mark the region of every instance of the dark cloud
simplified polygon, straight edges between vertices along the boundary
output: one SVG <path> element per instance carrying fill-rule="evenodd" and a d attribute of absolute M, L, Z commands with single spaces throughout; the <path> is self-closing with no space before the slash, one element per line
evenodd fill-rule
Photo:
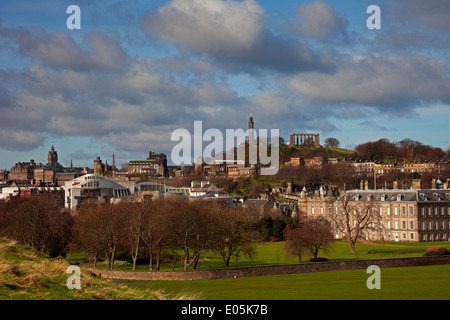
<path fill-rule="evenodd" d="M 35 58 L 49 66 L 57 68 L 65 68 L 82 71 L 115 71 L 122 70 L 126 63 L 126 55 L 115 39 L 101 32 L 93 32 L 86 35 L 86 42 L 90 48 L 88 49 L 82 49 L 66 32 L 58 31 L 50 33 L 40 27 L 18 27 L 16 28 L 4 28 L 0 29 L 0 35 L 11 40 L 18 45 L 18 49 L 21 54 Z"/>
<path fill-rule="evenodd" d="M 337 35 L 345 35 L 349 23 L 347 18 L 343 15 L 336 12 L 332 6 L 322 1 L 316 1 L 308 4 L 301 4 L 296 8 L 296 12 L 301 18 L 295 30 L 306 36 L 318 38 L 325 38 Z"/>
<path fill-rule="evenodd" d="M 381 5 L 382 15 L 382 29 L 377 31 L 375 35 L 375 39 L 371 39 L 366 42 L 368 49 L 389 54 L 401 52 L 421 51 L 428 55 L 440 56 L 448 59 L 448 51 L 450 47 L 450 8 L 448 0 L 435 0 L 431 1 L 413 0 L 400 0 L 396 1 L 387 1 Z M 368 39 L 361 39 L 362 42 Z"/>
<path fill-rule="evenodd" d="M 335 104 L 339 105 L 343 103 L 377 107 L 387 113 L 400 115 L 410 112 L 413 107 L 419 106 L 424 102 L 450 102 L 450 79 L 448 75 L 448 67 L 442 61 L 429 57 L 418 55 L 404 55 L 385 57 L 379 55 L 361 56 L 347 56 L 342 58 L 339 63 L 339 67 L 336 72 L 327 74 L 314 72 L 300 74 L 287 78 L 285 83 L 294 91 L 311 98 L 317 103 Z"/>

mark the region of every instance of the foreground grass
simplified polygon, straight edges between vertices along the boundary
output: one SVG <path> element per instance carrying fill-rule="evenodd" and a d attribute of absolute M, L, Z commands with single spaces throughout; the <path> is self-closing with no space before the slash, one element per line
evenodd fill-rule
<path fill-rule="evenodd" d="M 153 281 L 146 283 L 127 284 L 131 287 L 143 289 L 162 290 L 173 295 L 186 291 L 193 291 L 201 293 L 199 299 L 210 300 L 370 300 L 450 300 L 450 266 L 436 266 L 381 269 L 381 289 L 369 290 L 365 284 L 370 275 L 364 270 L 325 272 L 288 275 L 266 276 L 246 278 L 213 280 L 189 281 Z"/>
<path fill-rule="evenodd" d="M 26 246 L 22 246 L 4 239 L 0 239 L 0 300 L 7 300 L 123 300 L 162 300 L 168 297 L 159 289 L 139 289 L 115 285 L 104 279 L 92 275 L 83 268 L 81 276 L 81 290 L 69 290 L 65 284 L 70 274 L 65 273 L 69 264 L 65 260 L 55 259 L 50 259 L 45 255 Z M 170 299 L 196 299 L 196 295 L 181 291 L 176 295 L 172 295 Z"/>

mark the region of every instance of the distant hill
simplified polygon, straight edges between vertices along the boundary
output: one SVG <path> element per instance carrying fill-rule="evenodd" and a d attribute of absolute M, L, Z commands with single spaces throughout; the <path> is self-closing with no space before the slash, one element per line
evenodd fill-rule
<path fill-rule="evenodd" d="M 71 290 L 67 288 L 66 282 L 70 274 L 66 273 L 69 263 L 61 259 L 50 259 L 45 255 L 26 246 L 19 245 L 15 242 L 4 239 L 0 239 L 0 299 L 5 300 L 126 300 L 160 300 L 165 299 L 165 294 L 159 291 L 143 291 L 113 284 L 105 279 L 93 276 L 88 270 L 81 269 L 81 289 L 75 289 Z"/>

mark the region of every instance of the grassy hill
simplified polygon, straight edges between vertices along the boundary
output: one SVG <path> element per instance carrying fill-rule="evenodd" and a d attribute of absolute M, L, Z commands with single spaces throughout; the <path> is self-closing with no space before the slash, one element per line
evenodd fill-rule
<path fill-rule="evenodd" d="M 65 284 L 70 274 L 66 273 L 69 263 L 62 259 L 50 259 L 45 255 L 26 246 L 19 245 L 15 242 L 0 238 L 0 300 L 7 300 L 165 300 L 168 296 L 161 290 L 153 290 L 147 289 L 141 290 L 113 284 L 102 278 L 95 277 L 86 269 L 81 269 L 81 289 L 69 290 Z M 193 295 L 182 293 L 173 299 L 196 299 Z"/>

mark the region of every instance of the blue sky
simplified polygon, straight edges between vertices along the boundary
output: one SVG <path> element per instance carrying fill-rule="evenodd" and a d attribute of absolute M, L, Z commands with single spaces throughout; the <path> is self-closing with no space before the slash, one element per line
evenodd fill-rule
<path fill-rule="evenodd" d="M 450 148 L 450 140 L 447 129 L 450 118 L 450 80 L 449 76 L 450 50 L 450 8 L 448 0 L 435 0 L 430 3 L 419 0 L 278 1 L 234 0 L 80 1 L 2 1 L 0 6 L 0 168 L 10 169 L 17 161 L 45 162 L 49 150 L 54 144 L 62 165 L 92 166 L 96 156 L 110 162 L 114 153 L 119 164 L 138 158 L 145 158 L 150 150 L 166 153 L 169 157 L 175 143 L 170 141 L 172 131 L 179 128 L 192 130 L 194 120 L 203 120 L 203 128 L 233 129 L 246 128 L 249 114 L 253 114 L 257 129 L 278 129 L 286 141 L 290 133 L 320 133 L 322 142 L 328 137 L 337 137 L 343 147 L 352 148 L 358 144 L 383 138 L 396 141 L 408 138 L 445 149 Z M 66 8 L 74 3 L 81 8 L 81 30 L 68 30 Z M 381 8 L 381 30 L 368 30 L 366 8 L 373 4 Z"/>

